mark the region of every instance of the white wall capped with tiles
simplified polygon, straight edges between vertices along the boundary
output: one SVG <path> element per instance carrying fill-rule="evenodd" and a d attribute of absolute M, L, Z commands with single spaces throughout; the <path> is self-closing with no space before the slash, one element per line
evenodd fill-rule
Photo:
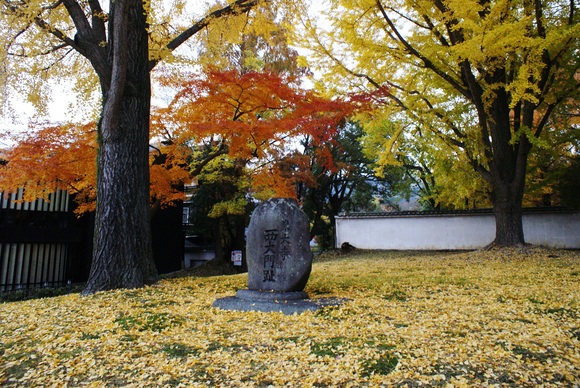
<path fill-rule="evenodd" d="M 495 239 L 495 220 L 492 213 L 487 214 L 467 214 L 391 215 L 385 214 L 340 216 L 336 217 L 336 246 L 340 247 L 345 241 L 359 249 L 408 250 L 466 250 L 483 248 Z M 524 237 L 527 243 L 556 248 L 580 248 L 580 212 L 533 212 L 523 214 Z"/>

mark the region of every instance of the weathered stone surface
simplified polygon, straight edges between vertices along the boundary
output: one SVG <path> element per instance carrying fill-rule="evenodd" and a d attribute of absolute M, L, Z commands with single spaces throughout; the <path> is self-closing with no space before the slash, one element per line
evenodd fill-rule
<path fill-rule="evenodd" d="M 339 298 L 309 299 L 307 293 L 303 291 L 312 268 L 312 259 L 309 243 L 309 226 L 307 217 L 298 207 L 294 200 L 284 199 L 272 199 L 260 205 L 253 213 L 248 230 L 247 239 L 248 289 L 238 291 L 236 296 L 217 299 L 213 304 L 214 307 L 225 310 L 275 312 L 281 312 L 285 314 L 292 314 L 316 310 L 329 306 L 338 306 L 347 301 Z"/>
<path fill-rule="evenodd" d="M 237 298 L 246 300 L 255 301 L 288 301 L 299 300 L 308 298 L 308 294 L 303 291 L 280 292 L 272 291 L 261 291 L 249 290 L 238 290 L 236 294 Z"/>
<path fill-rule="evenodd" d="M 262 291 L 288 292 L 303 291 L 311 271 L 312 259 L 309 243 L 309 225 L 307 217 L 298 207 L 296 201 L 289 199 L 271 199 L 258 206 L 252 214 L 248 229 L 247 240 L 248 284 L 249 290 Z"/>

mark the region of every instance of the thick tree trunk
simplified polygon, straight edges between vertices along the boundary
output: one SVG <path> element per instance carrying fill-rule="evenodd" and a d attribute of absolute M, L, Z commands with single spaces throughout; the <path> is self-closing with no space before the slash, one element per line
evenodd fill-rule
<path fill-rule="evenodd" d="M 500 246 L 520 246 L 525 243 L 523 230 L 522 217 L 522 196 L 510 190 L 509 185 L 502 182 L 496 182 L 493 191 L 492 198 L 496 227 L 496 233 L 493 245 Z"/>
<path fill-rule="evenodd" d="M 491 199 L 493 206 L 496 224 L 496 234 L 493 245 L 500 246 L 521 246 L 525 244 L 522 220 L 522 203 L 525 184 L 526 165 L 530 146 L 524 134 L 516 145 L 510 144 L 510 131 L 509 116 L 506 112 L 502 121 L 500 114 L 495 116 L 495 126 L 492 130 L 494 140 L 493 147 L 493 159 L 490 166 L 490 181 L 492 188 Z M 498 124 L 503 122 L 503 128 Z M 507 107 L 507 103 L 503 104 Z"/>
<path fill-rule="evenodd" d="M 148 153 L 149 133 L 150 84 L 145 13 L 140 0 L 117 0 L 111 13 L 113 20 L 110 26 L 114 31 L 111 51 L 112 74 L 110 87 L 106 88 L 100 127 L 100 143 L 98 162 L 97 202 L 94 241 L 93 262 L 88 283 L 83 293 L 88 294 L 103 290 L 141 287 L 149 279 L 156 276 L 156 270 L 153 262 L 149 213 L 149 157 Z"/>
<path fill-rule="evenodd" d="M 491 200 L 493 205 L 496 224 L 496 234 L 493 245 L 500 246 L 521 246 L 525 243 L 522 220 L 522 203 L 525 184 L 525 178 L 528 156 L 531 146 L 525 135 L 520 135 L 518 142 L 513 143 L 512 138 L 514 130 L 509 106 L 510 100 L 507 91 L 503 88 L 498 88 L 495 92 L 489 111 L 481 106 L 478 113 L 481 119 L 484 144 L 488 141 L 489 172 L 485 172 L 483 176 L 492 186 Z M 488 84 L 504 83 L 506 78 L 505 70 L 500 69 L 488 75 Z M 531 126 L 532 122 L 527 124 Z M 489 136 L 487 131 L 489 127 Z"/>

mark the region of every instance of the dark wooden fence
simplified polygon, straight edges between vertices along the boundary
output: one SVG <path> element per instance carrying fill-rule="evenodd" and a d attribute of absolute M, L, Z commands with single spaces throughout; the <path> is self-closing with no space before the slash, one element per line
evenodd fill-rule
<path fill-rule="evenodd" d="M 41 199 L 31 202 L 22 202 L 23 191 L 19 190 L 16 194 L 0 193 L 0 292 L 40 287 L 55 287 L 87 281 L 91 262 L 92 238 L 94 223 L 94 214 L 87 214 L 80 218 L 75 217 L 71 210 L 74 202 L 66 191 L 58 191 L 50 195 L 47 201 Z M 161 274 L 179 270 L 182 266 L 184 243 L 184 234 L 182 230 L 182 209 L 178 206 L 157 211 L 152 217 L 153 251 L 156 265 Z"/>
<path fill-rule="evenodd" d="M 73 280 L 71 273 L 71 254 L 80 242 L 81 234 L 69 209 L 70 203 L 70 195 L 64 191 L 58 191 L 50 195 L 48 200 L 39 199 L 32 202 L 22 202 L 23 191 L 19 190 L 16 194 L 0 193 L 0 291 L 7 291 L 16 289 L 49 286 L 59 286 Z"/>

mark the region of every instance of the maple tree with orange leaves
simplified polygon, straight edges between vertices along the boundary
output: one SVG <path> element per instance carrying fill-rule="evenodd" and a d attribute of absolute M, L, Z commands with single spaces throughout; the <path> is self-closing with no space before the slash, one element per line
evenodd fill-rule
<path fill-rule="evenodd" d="M 95 130 L 95 122 L 84 125 L 69 124 L 59 125 L 40 125 L 40 129 L 30 130 L 14 138 L 16 145 L 10 148 L 0 151 L 0 159 L 5 161 L 0 167 L 0 191 L 15 192 L 20 188 L 24 188 L 23 201 L 33 201 L 39 198 L 47 199 L 50 194 L 57 190 L 65 190 L 74 195 L 78 204 L 75 212 L 82 213 L 94 209 L 94 203 L 96 196 L 96 170 L 97 138 Z"/>
<path fill-rule="evenodd" d="M 299 87 L 297 78 L 266 72 L 250 72 L 242 74 L 236 71 L 222 71 L 212 70 L 201 76 L 193 77 L 179 85 L 170 85 L 179 89 L 169 107 L 153 109 L 151 125 L 152 144 L 150 155 L 151 194 L 152 204 L 166 206 L 184 199 L 182 186 L 195 178 L 212 159 L 225 155 L 247 168 L 253 193 L 258 197 L 296 197 L 295 186 L 297 181 L 313 180 L 310 174 L 308 157 L 297 152 L 293 145 L 299 136 L 308 135 L 318 147 L 319 159 L 326 161 L 330 169 L 333 161 L 325 144 L 331 141 L 339 125 L 362 104 L 343 100 L 331 100 Z M 3 152 L 0 157 L 8 162 L 0 167 L 0 189 L 13 192 L 20 187 L 25 187 L 25 201 L 45 197 L 56 189 L 66 190 L 75 195 L 78 203 L 77 214 L 92 210 L 95 202 L 97 139 L 94 123 L 83 125 L 67 124 L 59 126 L 46 126 L 17 139 L 17 145 Z M 196 160 L 194 154 L 201 147 L 211 150 L 200 160 Z"/>
<path fill-rule="evenodd" d="M 309 90 L 300 89 L 297 78 L 268 72 L 247 72 L 210 70 L 202 77 L 195 77 L 179 85 L 180 89 L 168 108 L 156 109 L 152 115 L 152 136 L 158 139 L 157 157 L 162 157 L 164 161 L 162 165 L 167 174 L 179 173 L 187 164 L 192 178 L 198 175 L 206 164 L 220 156 L 226 155 L 248 169 L 251 176 L 251 190 L 257 198 L 276 197 L 296 197 L 296 185 L 298 181 L 313 180 L 309 167 L 309 158 L 296 150 L 297 139 L 302 136 L 309 136 L 314 144 L 319 145 L 317 157 L 331 166 L 333 161 L 328 148 L 322 145 L 332 142 L 339 125 L 357 109 L 364 107 L 361 101 L 324 98 Z M 201 157 L 192 158 L 193 153 L 201 149 L 205 151 Z"/>

